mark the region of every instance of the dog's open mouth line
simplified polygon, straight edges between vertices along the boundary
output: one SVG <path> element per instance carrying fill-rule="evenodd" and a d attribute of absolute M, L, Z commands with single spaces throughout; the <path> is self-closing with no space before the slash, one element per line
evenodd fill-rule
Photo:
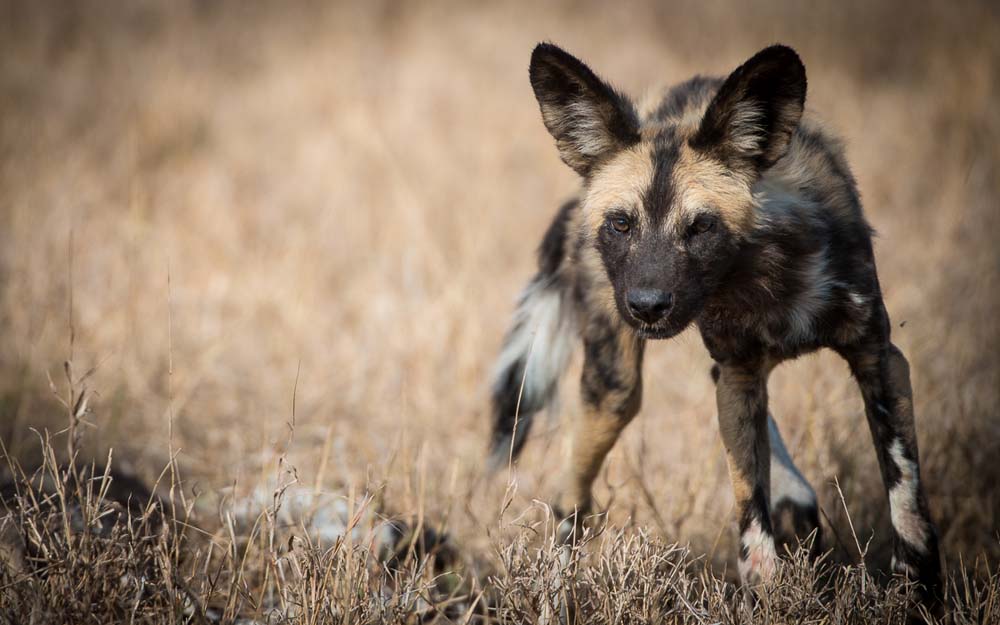
<path fill-rule="evenodd" d="M 670 338 L 674 333 L 668 328 L 650 325 L 646 324 L 642 324 L 638 329 L 640 335 L 644 338 L 655 339 Z"/>

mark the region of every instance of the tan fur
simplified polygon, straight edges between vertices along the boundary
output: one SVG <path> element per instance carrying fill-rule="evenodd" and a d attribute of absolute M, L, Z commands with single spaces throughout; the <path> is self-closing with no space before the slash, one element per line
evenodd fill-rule
<path fill-rule="evenodd" d="M 591 486 L 607 454 L 614 445 L 623 429 L 637 415 L 641 402 L 641 341 L 630 331 L 624 328 L 618 328 L 613 340 L 607 347 L 612 353 L 605 354 L 605 359 L 613 364 L 622 386 L 603 393 L 596 405 L 585 402 L 584 410 L 574 424 L 570 459 L 566 470 L 568 499 L 563 501 L 564 513 L 589 512 L 591 507 Z M 584 385 L 587 377 L 586 368 L 596 364 L 585 362 Z"/>
<path fill-rule="evenodd" d="M 582 294 L 586 301 L 585 309 L 595 314 L 613 319 L 617 312 L 613 286 L 608 279 L 603 267 L 599 252 L 592 246 L 585 246 L 581 251 L 578 259 L 576 268 L 579 273 L 588 277 L 591 281 L 591 286 L 586 293 Z"/>
<path fill-rule="evenodd" d="M 570 230 L 586 238 L 596 237 L 598 230 L 604 226 L 608 212 L 616 210 L 635 210 L 642 202 L 642 194 L 651 183 L 653 168 L 649 145 L 641 143 L 620 153 L 596 172 L 581 202 L 581 208 Z M 591 286 L 586 295 L 590 309 L 613 319 L 617 314 L 613 288 L 608 279 L 598 251 L 593 245 L 583 245 L 579 258 L 573 258 L 571 262 L 580 274 L 588 276 Z"/>
<path fill-rule="evenodd" d="M 644 137 L 656 129 L 650 127 L 649 123 L 660 106 L 665 96 L 670 91 L 670 85 L 661 85 L 657 88 L 647 89 L 638 100 L 636 109 L 639 116 L 643 123 L 642 133 Z"/>
<path fill-rule="evenodd" d="M 668 220 L 669 227 L 679 230 L 691 221 L 693 215 L 706 210 L 718 215 L 733 233 L 742 234 L 749 232 L 753 225 L 753 199 L 749 180 L 737 176 L 720 162 L 700 154 L 684 144 L 681 148 L 680 155 L 673 174 L 674 188 L 678 190 L 679 200 Z"/>
<path fill-rule="evenodd" d="M 572 448 L 568 472 L 570 480 L 567 490 L 570 500 L 564 503 L 567 512 L 578 511 L 590 512 L 591 503 L 591 487 L 607 454 L 614 445 L 625 426 L 635 414 L 618 414 L 593 407 L 585 407 L 577 421 L 573 430 Z"/>
<path fill-rule="evenodd" d="M 583 201 L 582 210 L 586 232 L 593 234 L 603 225 L 607 212 L 616 209 L 633 210 L 641 206 L 643 193 L 651 184 L 653 172 L 653 165 L 648 144 L 642 142 L 621 152 L 595 172 Z"/>

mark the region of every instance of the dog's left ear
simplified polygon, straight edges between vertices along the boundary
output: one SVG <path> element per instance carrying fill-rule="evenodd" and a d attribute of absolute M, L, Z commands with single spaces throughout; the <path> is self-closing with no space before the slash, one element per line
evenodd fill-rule
<path fill-rule="evenodd" d="M 796 52 L 787 46 L 775 45 L 760 51 L 729 75 L 708 107 L 697 132 L 690 142 L 694 149 L 708 153 L 734 168 L 752 168 L 758 172 L 769 167 L 786 154 L 803 112 L 807 85 L 805 68 Z"/>

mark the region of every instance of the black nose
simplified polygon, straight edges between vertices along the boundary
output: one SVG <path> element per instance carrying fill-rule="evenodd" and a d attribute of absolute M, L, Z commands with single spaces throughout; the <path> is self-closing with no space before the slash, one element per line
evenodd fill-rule
<path fill-rule="evenodd" d="M 658 289 L 638 288 L 628 290 L 626 299 L 629 310 L 636 318 L 649 324 L 655 323 L 664 317 L 672 305 L 672 294 Z"/>

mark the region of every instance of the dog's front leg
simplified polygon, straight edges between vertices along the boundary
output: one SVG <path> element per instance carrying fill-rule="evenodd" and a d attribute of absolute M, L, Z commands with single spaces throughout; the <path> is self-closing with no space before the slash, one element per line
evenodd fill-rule
<path fill-rule="evenodd" d="M 841 352 L 849 363 L 863 395 L 868 420 L 890 506 L 890 515 L 895 537 L 892 569 L 921 584 L 923 597 L 929 605 L 936 606 L 941 597 L 941 563 L 935 526 L 931 518 L 920 471 L 912 392 L 908 363 L 900 350 L 889 341 L 886 332 Z M 887 318 L 883 326 L 889 327 Z"/>
<path fill-rule="evenodd" d="M 770 464 L 770 451 L 767 418 L 766 368 L 761 362 L 720 364 L 720 375 L 717 387 L 717 399 L 720 431 L 725 448 L 734 494 L 740 540 L 739 559 L 739 575 L 745 586 L 752 586 L 770 578 L 775 571 L 777 560 L 769 510 Z"/>

